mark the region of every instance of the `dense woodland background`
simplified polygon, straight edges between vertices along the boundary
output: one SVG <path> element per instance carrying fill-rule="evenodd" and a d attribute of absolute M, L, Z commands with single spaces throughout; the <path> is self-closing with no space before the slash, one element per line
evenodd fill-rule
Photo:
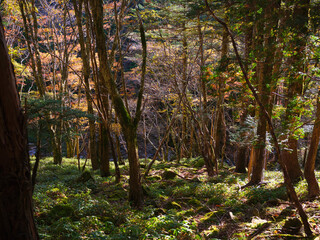
<path fill-rule="evenodd" d="M 36 185 L 37 172 L 46 161 L 40 159 L 51 156 L 55 165 L 62 166 L 75 158 L 79 169 L 92 168 L 92 172 L 118 183 L 127 182 L 129 201 L 137 210 L 147 206 L 148 199 L 148 176 L 156 176 L 159 162 L 179 167 L 195 159 L 201 164 L 194 166 L 208 174 L 205 181 L 240 173 L 248 178 L 241 183 L 241 188 L 264 188 L 264 170 L 283 171 L 285 184 L 290 199 L 300 215 L 307 235 L 316 230 L 314 226 L 310 227 L 304 210 L 293 187 L 304 181 L 308 199 L 317 199 L 320 191 L 315 172 L 318 166 L 318 147 L 320 135 L 319 67 L 320 53 L 320 2 L 316 0 L 283 1 L 247 0 L 240 1 L 136 0 L 103 1 L 95 0 L 6 0 L 1 2 L 1 12 L 6 35 L 6 41 L 17 80 L 17 88 L 27 121 L 29 148 L 29 153 L 33 160 L 32 185 Z M 177 171 L 165 170 L 174 177 L 179 176 L 186 181 L 198 178 L 196 173 L 186 176 Z"/>

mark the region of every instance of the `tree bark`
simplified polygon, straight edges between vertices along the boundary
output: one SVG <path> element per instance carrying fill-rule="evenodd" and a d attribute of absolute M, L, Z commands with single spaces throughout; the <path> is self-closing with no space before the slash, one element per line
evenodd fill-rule
<path fill-rule="evenodd" d="M 258 7 L 264 7 L 263 16 L 257 23 L 257 36 L 258 40 L 256 44 L 259 48 L 256 53 L 258 60 L 256 69 L 258 81 L 259 98 L 265 109 L 270 114 L 272 111 L 272 106 L 270 103 L 271 98 L 270 95 L 271 86 L 274 80 L 272 76 L 275 58 L 276 42 L 276 36 L 271 32 L 275 29 L 277 29 L 278 19 L 278 12 L 280 8 L 280 2 L 273 2 L 273 4 L 263 5 Z M 248 184 L 249 185 L 259 184 L 263 179 L 263 170 L 266 162 L 265 153 L 266 142 L 267 124 L 267 118 L 263 110 L 259 105 L 259 110 L 257 132 L 258 139 L 254 146 L 251 162 L 253 167 L 252 172 L 252 176 Z"/>
<path fill-rule="evenodd" d="M 226 133 L 225 116 L 223 104 L 224 104 L 224 93 L 226 82 L 226 78 L 222 75 L 227 71 L 228 63 L 229 38 L 227 30 L 223 29 L 222 39 L 221 46 L 221 52 L 219 68 L 218 70 L 220 74 L 218 78 L 218 98 L 217 102 L 215 118 L 214 127 L 214 141 L 217 161 L 218 163 L 220 159 L 220 163 L 221 167 L 223 166 L 223 162 L 226 140 Z M 226 9 L 230 5 L 228 1 L 226 1 Z M 224 21 L 228 23 L 228 17 L 226 16 Z"/>
<path fill-rule="evenodd" d="M 106 128 L 103 123 L 100 123 L 100 173 L 101 177 L 106 177 L 110 176 L 110 170 L 109 151 L 109 146 L 108 133 Z"/>
<path fill-rule="evenodd" d="M 32 197 L 32 188 L 30 174 L 30 168 L 27 150 L 26 128 L 23 114 L 21 108 L 15 82 L 15 77 L 12 65 L 9 57 L 5 39 L 1 16 L 0 17 L 0 71 L 1 75 L 0 82 L 0 154 L 1 158 L 0 163 L 0 187 L 1 191 L 0 196 L 0 240 L 7 240 L 11 239 L 18 240 L 31 240 L 39 239 L 36 228 L 33 216 Z"/>
<path fill-rule="evenodd" d="M 245 33 L 245 38 L 244 59 L 245 57 L 244 66 L 245 68 L 248 72 L 250 54 L 252 51 L 252 46 L 253 40 L 252 42 L 253 34 L 253 28 L 252 24 L 253 20 L 253 16 L 249 14 L 251 11 L 252 6 L 249 4 L 247 4 L 246 13 L 246 23 L 244 31 Z M 240 173 L 246 173 L 247 160 L 247 156 L 248 146 L 241 144 L 238 145 L 238 146 L 236 158 L 236 165 L 235 172 Z M 249 114 L 247 109 L 250 101 L 247 97 L 246 94 L 242 94 L 246 97 L 242 98 L 243 103 L 242 108 L 242 113 L 240 119 L 240 127 L 245 127 L 245 121 Z M 247 88 L 245 84 L 244 83 L 243 87 L 245 90 Z M 245 2 L 249 3 L 249 0 Z M 245 137 L 244 135 L 240 137 Z"/>
<path fill-rule="evenodd" d="M 244 145 L 240 143 L 238 146 L 236 158 L 236 165 L 235 172 L 240 173 L 246 173 L 247 160 L 247 156 L 248 146 Z M 248 105 L 245 103 L 243 108 L 242 106 L 243 111 L 241 115 L 240 121 L 240 125 L 241 127 L 245 127 L 245 121 L 248 115 L 248 111 L 245 109 L 245 105 L 246 106 Z M 240 137 L 245 137 L 244 135 L 245 133 Z"/>
<path fill-rule="evenodd" d="M 288 60 L 288 65 L 291 67 L 288 73 L 288 80 L 289 82 L 286 105 L 286 112 L 284 118 L 284 129 L 289 133 L 285 136 L 288 140 L 287 148 L 282 151 L 283 160 L 288 170 L 290 177 L 293 182 L 299 181 L 303 176 L 298 159 L 297 150 L 298 142 L 294 131 L 296 120 L 294 119 L 300 119 L 299 113 L 295 108 L 297 107 L 295 103 L 298 96 L 302 95 L 304 77 L 300 74 L 304 71 L 305 63 L 304 65 L 305 50 L 307 42 L 308 24 L 309 19 L 308 15 L 310 0 L 302 0 L 295 3 L 292 13 L 289 6 L 293 3 L 290 1 L 285 1 L 288 5 L 287 13 L 290 17 L 287 21 L 287 26 L 292 33 L 292 39 L 290 39 L 288 49 L 292 53 Z"/>
<path fill-rule="evenodd" d="M 129 173 L 130 177 L 129 182 L 130 188 L 129 197 L 129 201 L 131 202 L 138 207 L 141 207 L 143 203 L 143 194 L 141 182 L 140 169 L 138 152 L 137 141 L 137 137 L 136 130 L 131 128 L 126 128 L 128 129 L 124 129 L 124 134 L 127 146 L 129 165 Z"/>
<path fill-rule="evenodd" d="M 304 175 L 308 184 L 308 196 L 312 198 L 320 195 L 320 191 L 317 179 L 316 180 L 314 169 L 315 171 L 315 164 L 318 146 L 319 145 L 320 133 L 320 108 L 319 93 L 317 99 L 317 104 L 316 117 L 312 134 L 309 150 L 306 162 L 305 164 Z"/>

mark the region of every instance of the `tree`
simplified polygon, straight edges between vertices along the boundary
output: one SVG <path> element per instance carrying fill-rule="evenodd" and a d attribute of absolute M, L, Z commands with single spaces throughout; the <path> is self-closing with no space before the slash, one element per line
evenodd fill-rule
<path fill-rule="evenodd" d="M 297 209 L 302 220 L 304 227 L 304 231 L 310 238 L 313 234 L 308 221 L 308 217 L 301 204 L 296 193 L 290 177 L 285 164 L 281 156 L 281 149 L 276 135 L 274 129 L 272 121 L 270 116 L 267 110 L 260 99 L 255 89 L 251 83 L 239 53 L 237 45 L 232 33 L 227 24 L 223 21 L 217 17 L 210 7 L 207 0 L 205 0 L 206 7 L 215 20 L 219 22 L 227 31 L 229 34 L 236 57 L 239 64 L 245 80 L 247 85 L 251 91 L 254 96 L 255 100 L 260 108 L 262 113 L 264 114 L 269 126 L 271 135 L 274 142 L 277 154 L 278 160 L 283 172 L 284 177 L 284 181 L 289 195 L 291 199 L 294 203 Z"/>
<path fill-rule="evenodd" d="M 87 49 L 82 24 L 82 20 L 81 16 L 82 12 L 83 1 L 79 1 L 77 4 L 77 1 L 73 0 L 73 3 L 76 19 L 79 35 L 79 42 L 81 50 L 82 66 L 83 70 L 83 76 L 85 87 L 86 96 L 88 113 L 90 114 L 94 114 L 93 105 L 93 101 L 90 95 L 90 87 L 89 80 L 90 72 L 89 53 L 88 55 L 89 50 Z M 90 149 L 90 153 L 92 165 L 92 167 L 94 170 L 99 168 L 99 163 L 97 157 L 96 145 L 95 128 L 95 124 L 94 120 L 90 119 L 89 118 L 89 123 Z"/>
<path fill-rule="evenodd" d="M 273 31 L 275 31 L 277 27 L 278 17 L 278 12 L 281 5 L 276 1 L 271 4 L 269 3 L 256 1 L 255 4 L 256 11 L 259 9 L 263 9 L 262 17 L 258 17 L 259 16 L 258 12 L 256 13 L 258 20 L 255 24 L 256 31 L 255 42 L 255 56 L 257 60 L 256 65 L 257 88 L 259 92 L 259 98 L 261 102 L 265 107 L 269 114 L 272 112 L 272 106 L 270 103 L 270 94 L 271 89 L 270 87 L 274 80 L 272 75 L 275 57 L 276 37 Z M 266 159 L 265 154 L 267 126 L 267 120 L 263 109 L 260 107 L 258 111 L 257 139 L 253 147 L 250 161 L 252 164 L 252 174 L 248 185 L 259 184 L 263 179 L 263 171 Z"/>
<path fill-rule="evenodd" d="M 298 160 L 298 137 L 295 130 L 300 123 L 301 111 L 299 99 L 303 93 L 303 84 L 305 80 L 305 76 L 301 73 L 305 72 L 305 53 L 308 33 L 309 11 L 310 0 L 305 0 L 301 1 L 297 1 L 292 7 L 292 1 L 285 1 L 288 9 L 288 13 L 287 27 L 291 34 L 291 35 L 287 37 L 288 45 L 286 50 L 289 52 L 287 62 L 289 70 L 287 73 L 288 79 L 288 83 L 287 98 L 285 102 L 286 111 L 284 117 L 284 128 L 286 143 L 286 148 L 282 150 L 283 159 L 285 163 L 292 181 L 299 181 L 303 176 Z"/>
<path fill-rule="evenodd" d="M 141 182 L 137 140 L 137 127 L 141 117 L 145 75 L 146 67 L 146 42 L 143 24 L 140 18 L 140 31 L 143 53 L 142 60 L 140 88 L 138 95 L 135 112 L 135 116 L 131 116 L 130 110 L 126 106 L 125 101 L 121 96 L 117 87 L 115 79 L 111 67 L 113 63 L 112 56 L 109 56 L 107 49 L 103 23 L 104 16 L 103 15 L 103 1 L 99 0 L 91 0 L 90 3 L 92 10 L 92 14 L 96 40 L 96 44 L 100 65 L 100 77 L 102 80 L 102 87 L 106 87 L 111 98 L 114 109 L 119 119 L 120 123 L 127 145 L 129 165 L 129 173 L 130 177 L 129 182 L 130 189 L 129 194 L 129 199 L 136 207 L 141 208 L 143 201 L 143 195 Z M 121 8 L 126 6 L 126 1 L 121 1 Z M 119 47 L 121 48 L 120 42 L 118 40 Z"/>
<path fill-rule="evenodd" d="M 27 148 L 26 128 L 24 116 L 22 112 L 15 82 L 15 77 L 13 67 L 11 63 L 6 45 L 1 15 L 0 17 L 0 72 L 1 74 L 0 83 L 0 154 L 1 158 L 0 163 L 0 187 L 1 191 L 0 204 L 0 239 L 31 240 L 39 239 L 33 217 L 32 196 L 32 190 L 30 174 L 30 169 Z"/>
<path fill-rule="evenodd" d="M 315 197 L 319 195 L 320 193 L 319 185 L 315 176 L 315 164 L 318 147 L 320 138 L 320 106 L 319 95 L 318 93 L 317 100 L 317 105 L 316 116 L 314 126 L 312 133 L 308 155 L 306 162 L 304 171 L 304 175 L 308 184 L 308 196 L 311 197 Z"/>

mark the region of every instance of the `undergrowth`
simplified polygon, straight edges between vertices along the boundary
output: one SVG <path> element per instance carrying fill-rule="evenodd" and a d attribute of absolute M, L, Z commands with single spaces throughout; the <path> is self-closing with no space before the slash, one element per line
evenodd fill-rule
<path fill-rule="evenodd" d="M 218 175 L 210 179 L 206 176 L 201 159 L 185 159 L 179 164 L 172 163 L 156 162 L 150 175 L 143 183 L 145 195 L 144 209 L 140 211 L 132 208 L 127 200 L 128 192 L 128 185 L 127 166 L 121 166 L 122 180 L 116 185 L 114 177 L 103 178 L 99 176 L 99 171 L 89 171 L 92 178 L 82 179 L 78 168 L 76 159 L 64 159 L 62 166 L 52 164 L 52 158 L 41 159 L 34 196 L 35 214 L 36 221 L 41 239 L 124 239 L 235 239 L 247 239 L 255 237 L 257 239 L 287 239 L 291 237 L 303 237 L 303 230 L 286 235 L 282 230 L 285 221 L 298 215 L 294 208 L 288 200 L 281 173 L 276 171 L 265 171 L 265 185 L 242 188 L 247 181 L 246 174 L 234 174 L 231 169 L 221 169 Z M 307 193 L 306 182 L 303 180 L 295 186 L 300 199 L 304 200 L 304 206 L 309 216 L 311 226 L 316 233 L 320 230 L 316 227 L 320 224 L 318 199 L 310 203 L 306 197 Z M 164 172 L 168 171 L 176 173 L 172 178 L 166 180 Z M 268 228 L 258 231 L 267 224 Z"/>

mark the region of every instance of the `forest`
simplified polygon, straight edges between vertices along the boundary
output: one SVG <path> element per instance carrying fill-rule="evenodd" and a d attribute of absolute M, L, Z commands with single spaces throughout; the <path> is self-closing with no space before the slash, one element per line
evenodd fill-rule
<path fill-rule="evenodd" d="M 320 0 L 314 0 L 85 0 L 1 0 L 0 5 L 0 240 L 81 239 L 320 239 L 320 190 L 318 182 L 320 175 Z"/>

